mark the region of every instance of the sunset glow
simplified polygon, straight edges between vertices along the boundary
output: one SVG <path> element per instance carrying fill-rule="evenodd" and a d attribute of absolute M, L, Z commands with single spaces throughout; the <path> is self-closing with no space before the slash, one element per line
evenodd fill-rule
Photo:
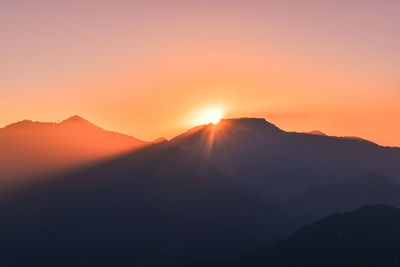
<path fill-rule="evenodd" d="M 399 261 L 400 221 L 400 0 L 347 0 L 343 1 L 299 0 L 286 1 L 260 0 L 165 0 L 161 1 L 117 0 L 0 0 L 0 236 L 1 266 L 171 266 L 178 267 L 279 266 L 283 267 L 366 266 L 391 267 Z"/>
<path fill-rule="evenodd" d="M 198 117 L 194 124 L 195 125 L 208 124 L 210 123 L 217 124 L 223 116 L 223 112 L 219 109 L 215 108 L 208 108 L 210 109 L 206 109 L 199 112 Z"/>

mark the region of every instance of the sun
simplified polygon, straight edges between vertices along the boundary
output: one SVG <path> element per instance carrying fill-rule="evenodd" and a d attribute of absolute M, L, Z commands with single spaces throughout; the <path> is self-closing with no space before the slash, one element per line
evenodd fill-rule
<path fill-rule="evenodd" d="M 215 108 L 209 108 L 207 109 L 201 110 L 198 114 L 197 124 L 208 124 L 210 123 L 217 124 L 223 116 L 223 113 L 221 109 Z"/>

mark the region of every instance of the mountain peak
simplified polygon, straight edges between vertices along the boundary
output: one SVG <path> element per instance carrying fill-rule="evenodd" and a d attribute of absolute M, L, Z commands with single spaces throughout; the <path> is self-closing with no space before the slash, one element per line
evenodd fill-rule
<path fill-rule="evenodd" d="M 78 115 L 75 115 L 59 123 L 60 126 L 76 126 L 93 127 L 100 128 L 82 117 Z"/>
<path fill-rule="evenodd" d="M 23 129 L 35 127 L 56 127 L 60 126 L 63 127 L 67 126 L 82 127 L 89 127 L 94 128 L 92 127 L 100 128 L 87 120 L 78 115 L 74 115 L 58 123 L 54 122 L 43 122 L 28 120 L 27 119 L 13 123 L 10 124 L 4 127 L 4 129 Z"/>
<path fill-rule="evenodd" d="M 245 117 L 240 117 L 238 118 L 223 118 L 219 121 L 222 122 L 228 122 L 243 123 L 247 123 L 260 124 L 269 123 L 263 118 Z"/>
<path fill-rule="evenodd" d="M 210 123 L 201 125 L 194 127 L 179 135 L 170 140 L 173 142 L 187 138 L 199 137 L 204 138 L 205 135 L 210 134 L 214 134 L 214 129 L 222 129 L 227 132 L 232 131 L 238 131 L 242 133 L 244 131 L 262 132 L 275 133 L 283 131 L 273 124 L 267 121 L 263 118 L 255 118 L 243 117 L 241 118 L 224 118 L 219 121 L 219 123 L 215 124 Z"/>
<path fill-rule="evenodd" d="M 276 130 L 280 130 L 278 127 L 273 124 L 269 122 L 264 118 L 240 117 L 242 118 L 235 118 L 221 119 L 219 123 L 220 124 L 236 125 L 240 126 L 253 127 L 261 127 L 265 128 L 265 127 Z"/>
<path fill-rule="evenodd" d="M 71 122 L 76 122 L 74 123 L 81 122 L 89 122 L 82 117 L 78 115 L 74 115 L 65 120 L 60 123 Z"/>

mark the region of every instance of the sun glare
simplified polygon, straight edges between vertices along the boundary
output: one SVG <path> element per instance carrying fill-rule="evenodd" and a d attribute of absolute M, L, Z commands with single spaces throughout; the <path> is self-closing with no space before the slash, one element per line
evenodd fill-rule
<path fill-rule="evenodd" d="M 210 123 L 217 124 L 223 116 L 223 112 L 219 109 L 215 108 L 209 108 L 211 109 L 206 109 L 199 112 L 197 123 L 200 124 L 208 124 Z"/>

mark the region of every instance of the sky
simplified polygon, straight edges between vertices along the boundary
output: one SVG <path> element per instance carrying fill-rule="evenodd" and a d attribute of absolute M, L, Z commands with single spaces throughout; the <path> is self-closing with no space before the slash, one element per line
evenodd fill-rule
<path fill-rule="evenodd" d="M 285 130 L 292 131 L 320 130 L 330 135 L 363 137 L 383 145 L 400 146 L 400 0 L 337 0 L 227 1 L 223 0 L 183 1 L 72 0 L 66 1 L 38 0 L 34 1 L 0 0 L 0 127 L 24 119 L 39 121 L 60 121 L 76 113 L 100 126 L 148 140 L 162 136 L 170 138 L 195 125 L 197 113 L 209 108 L 222 110 L 225 117 L 263 117 Z"/>

